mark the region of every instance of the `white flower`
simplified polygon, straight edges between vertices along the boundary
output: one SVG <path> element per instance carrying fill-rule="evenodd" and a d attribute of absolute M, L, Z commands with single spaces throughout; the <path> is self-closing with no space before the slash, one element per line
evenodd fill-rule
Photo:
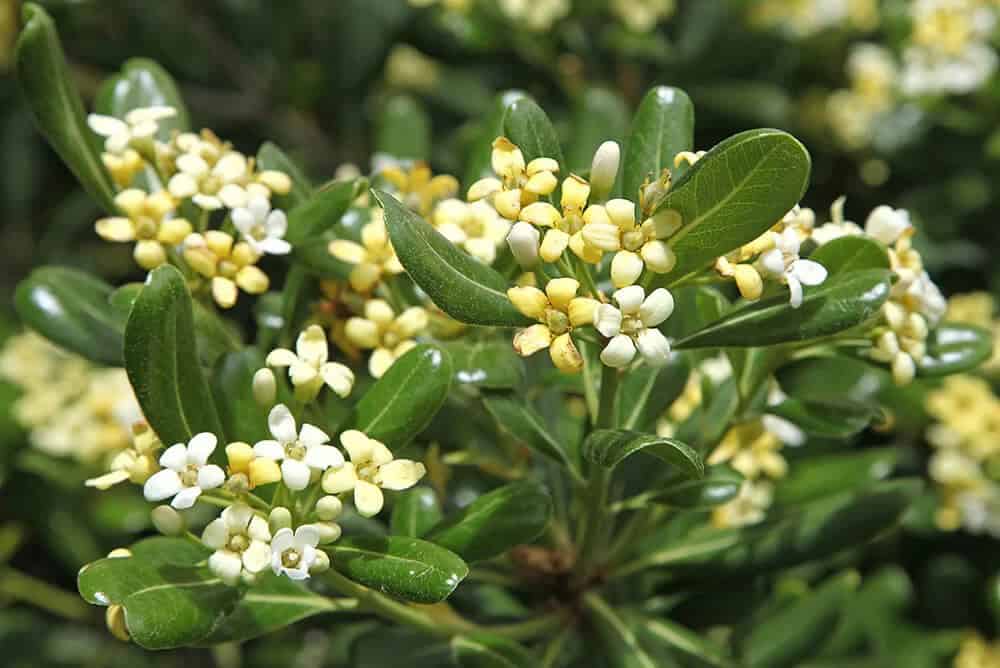
<path fill-rule="evenodd" d="M 267 254 L 278 255 L 288 254 L 291 250 L 291 245 L 283 238 L 287 231 L 287 218 L 283 211 L 272 208 L 267 198 L 255 194 L 249 200 L 245 207 L 239 207 L 233 210 L 231 216 L 234 224 L 250 247 L 259 255 Z"/>
<path fill-rule="evenodd" d="M 191 153 L 184 153 L 176 159 L 177 172 L 168 182 L 168 191 L 180 200 L 190 198 L 201 209 L 211 211 L 225 207 L 236 208 L 244 206 L 251 195 L 269 196 L 270 192 L 267 188 L 258 184 L 251 184 L 253 188 L 241 186 L 249 177 L 250 170 L 247 158 L 239 152 L 231 151 L 221 156 L 211 167 L 202 156 Z"/>
<path fill-rule="evenodd" d="M 776 247 L 762 255 L 758 261 L 758 265 L 763 272 L 787 284 L 790 292 L 790 303 L 793 308 L 800 307 L 803 299 L 803 285 L 813 286 L 821 284 L 827 278 L 827 270 L 820 264 L 814 261 L 799 258 L 800 239 L 798 234 L 791 228 L 780 234 L 773 233 Z"/>
<path fill-rule="evenodd" d="M 173 445 L 163 452 L 158 463 L 165 468 L 151 476 L 144 485 L 144 496 L 149 501 L 160 501 L 173 497 L 171 504 L 174 508 L 183 509 L 192 507 L 202 491 L 211 489 L 221 486 L 225 480 L 225 474 L 219 465 L 208 464 L 208 460 L 217 445 L 217 436 L 208 432 L 203 432 L 192 437 L 187 446 L 181 443 Z"/>
<path fill-rule="evenodd" d="M 288 489 L 301 490 L 308 486 L 313 469 L 323 471 L 329 468 L 341 468 L 344 464 L 343 456 L 338 449 L 327 444 L 330 438 L 325 432 L 310 424 L 304 424 L 297 433 L 295 419 L 285 405 L 279 404 L 270 411 L 268 418 L 269 428 L 275 440 L 265 440 L 254 444 L 254 453 L 259 457 L 281 462 L 282 478 Z"/>
<path fill-rule="evenodd" d="M 219 517 L 206 526 L 202 535 L 202 543 L 215 550 L 208 560 L 210 570 L 228 584 L 236 584 L 241 575 L 251 577 L 264 570 L 271 561 L 271 550 L 269 544 L 271 534 L 266 520 L 254 513 L 247 505 L 235 504 L 224 509 Z"/>
<path fill-rule="evenodd" d="M 514 258 L 521 267 L 527 269 L 533 268 L 539 262 L 540 233 L 534 225 L 519 220 L 511 228 L 507 236 L 507 242 Z"/>
<path fill-rule="evenodd" d="M 895 209 L 886 205 L 881 205 L 872 210 L 865 224 L 865 233 L 886 245 L 890 245 L 896 242 L 902 234 L 912 227 L 908 211 L 904 209 Z"/>
<path fill-rule="evenodd" d="M 266 358 L 266 365 L 273 367 L 288 367 L 290 380 L 295 387 L 297 397 L 303 400 L 310 400 L 316 396 L 324 383 L 340 397 L 346 397 L 352 390 L 355 378 L 353 372 L 343 364 L 328 361 L 328 349 L 326 337 L 321 327 L 317 325 L 311 325 L 299 335 L 296 344 L 296 353 L 282 347 L 271 351 Z"/>
<path fill-rule="evenodd" d="M 158 132 L 158 121 L 176 116 L 176 109 L 168 106 L 151 106 L 153 107 L 137 108 L 128 112 L 123 120 L 111 116 L 96 114 L 90 114 L 87 119 L 90 129 L 97 134 L 105 137 L 105 151 L 114 154 L 122 154 L 134 140 L 142 140 L 151 138 Z"/>
<path fill-rule="evenodd" d="M 340 435 L 340 441 L 349 454 L 351 461 L 338 470 L 330 471 L 324 475 L 322 483 L 324 491 L 330 494 L 337 494 L 353 490 L 355 507 L 362 516 L 369 517 L 376 515 L 382 508 L 384 501 L 381 489 L 404 490 L 416 484 L 427 473 L 423 464 L 405 459 L 394 459 L 390 450 L 382 443 L 357 430 L 347 430 Z"/>
<path fill-rule="evenodd" d="M 290 528 L 281 528 L 275 533 L 271 542 L 271 566 L 276 575 L 283 574 L 294 580 L 303 580 L 309 577 L 309 569 L 317 560 L 317 554 L 316 547 L 319 542 L 319 533 L 315 527 L 310 525 L 302 525 L 295 530 L 294 535 Z"/>
<path fill-rule="evenodd" d="M 674 301 L 670 292 L 664 288 L 658 288 L 647 297 L 642 286 L 629 286 L 615 291 L 612 296 L 618 307 L 610 304 L 602 304 L 595 310 L 594 325 L 602 335 L 610 339 L 600 356 L 603 363 L 609 366 L 619 368 L 627 366 L 634 359 L 637 349 L 647 363 L 653 366 L 662 366 L 669 360 L 670 346 L 666 337 L 656 328 L 673 313 Z"/>

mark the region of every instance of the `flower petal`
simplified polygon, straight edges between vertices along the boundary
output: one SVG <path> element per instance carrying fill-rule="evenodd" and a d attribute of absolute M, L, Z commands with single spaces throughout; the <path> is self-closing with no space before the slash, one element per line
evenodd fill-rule
<path fill-rule="evenodd" d="M 209 432 L 202 432 L 197 434 L 190 440 L 187 450 L 187 463 L 191 464 L 204 465 L 216 448 L 218 441 L 217 437 L 213 434 Z"/>
<path fill-rule="evenodd" d="M 643 302 L 639 312 L 641 321 L 648 327 L 656 327 L 670 317 L 674 309 L 674 299 L 671 293 L 665 288 L 658 288 L 648 295 Z"/>
<path fill-rule="evenodd" d="M 273 436 L 281 443 L 289 443 L 294 442 L 297 438 L 297 432 L 295 420 L 287 406 L 283 404 L 278 404 L 269 412 L 268 419 L 268 426 Z"/>
<path fill-rule="evenodd" d="M 196 486 L 185 487 L 178 492 L 171 502 L 171 506 L 179 510 L 191 508 L 195 503 L 202 491 L 200 487 Z"/>
<path fill-rule="evenodd" d="M 300 359 L 317 367 L 326 362 L 328 358 L 328 346 L 326 336 L 322 328 L 317 325 L 311 325 L 299 335 L 296 345 L 296 351 Z"/>
<path fill-rule="evenodd" d="M 279 348 L 271 351 L 268 355 L 265 361 L 267 366 L 280 367 L 289 367 L 298 361 L 297 355 L 289 349 Z"/>
<path fill-rule="evenodd" d="M 381 489 L 375 485 L 365 481 L 358 480 L 354 489 L 354 502 L 358 513 L 364 517 L 372 517 L 378 514 L 381 510 L 384 504 L 384 498 Z"/>
<path fill-rule="evenodd" d="M 279 461 L 283 459 L 285 455 L 284 449 L 278 441 L 274 440 L 266 440 L 256 443 L 253 447 L 254 454 L 258 457 Z"/>
<path fill-rule="evenodd" d="M 352 429 L 342 432 L 340 436 L 340 444 L 347 450 L 352 462 L 356 463 L 369 460 L 371 456 L 373 446 L 373 442 L 361 431 Z"/>
<path fill-rule="evenodd" d="M 198 486 L 203 490 L 213 489 L 222 485 L 225 481 L 226 476 L 223 470 L 218 465 L 210 464 L 200 468 L 198 472 Z"/>
<path fill-rule="evenodd" d="M 345 462 L 341 468 L 337 469 L 328 469 L 323 476 L 322 481 L 322 487 L 325 492 L 331 494 L 337 494 L 353 490 L 357 482 L 356 470 L 352 462 Z"/>
<path fill-rule="evenodd" d="M 314 547 L 318 544 L 320 535 L 318 529 L 314 526 L 306 524 L 298 527 L 295 531 L 294 535 L 295 545 L 301 548 L 307 547 Z"/>
<path fill-rule="evenodd" d="M 274 535 L 271 542 L 272 553 L 279 554 L 293 546 L 294 542 L 293 534 L 290 528 L 285 527 L 278 530 Z"/>
<path fill-rule="evenodd" d="M 621 311 L 610 304 L 601 304 L 594 310 L 594 327 L 604 336 L 610 338 L 619 335 L 622 321 L 622 315 Z"/>
<path fill-rule="evenodd" d="M 233 585 L 238 581 L 243 565 L 240 556 L 231 551 L 221 549 L 214 552 L 208 559 L 208 565 L 211 572 L 228 584 Z"/>
<path fill-rule="evenodd" d="M 270 562 L 271 556 L 271 551 L 267 543 L 257 540 L 253 540 L 250 545 L 242 554 L 242 562 L 247 571 L 254 573 L 258 573 L 264 570 Z"/>
<path fill-rule="evenodd" d="M 825 267 L 819 263 L 808 259 L 801 259 L 793 262 L 788 272 L 793 275 L 803 284 L 809 286 L 814 286 L 822 283 L 826 280 L 828 273 Z"/>
<path fill-rule="evenodd" d="M 381 466 L 376 476 L 375 482 L 383 488 L 393 490 L 405 490 L 416 484 L 426 474 L 426 467 L 421 463 L 399 458 Z"/>
<path fill-rule="evenodd" d="M 792 308 L 798 308 L 801 306 L 803 299 L 803 290 L 802 285 L 796 276 L 792 275 L 788 275 L 786 278 L 790 294 L 790 298 L 789 302 Z"/>
<path fill-rule="evenodd" d="M 159 460 L 160 465 L 166 468 L 178 472 L 183 471 L 187 464 L 187 446 L 181 443 L 178 443 L 171 446 L 164 451 Z"/>
<path fill-rule="evenodd" d="M 614 292 L 612 296 L 615 301 L 619 306 L 621 311 L 624 315 L 633 315 L 638 314 L 645 298 L 645 292 L 641 285 L 631 285 L 619 289 Z"/>
<path fill-rule="evenodd" d="M 298 436 L 299 441 L 308 448 L 325 444 L 329 442 L 330 436 L 325 432 L 311 424 L 303 424 Z"/>
<path fill-rule="evenodd" d="M 146 482 L 143 489 L 144 497 L 149 501 L 160 501 L 173 496 L 180 492 L 183 487 L 178 472 L 168 468 L 160 471 L 151 476 Z"/>
<path fill-rule="evenodd" d="M 321 470 L 343 466 L 344 462 L 343 456 L 337 448 L 327 445 L 317 445 L 308 448 L 304 460 L 309 467 Z"/>
<path fill-rule="evenodd" d="M 288 488 L 292 490 L 297 491 L 304 489 L 308 486 L 311 474 L 311 470 L 303 461 L 294 459 L 284 459 L 281 466 L 283 481 Z"/>
<path fill-rule="evenodd" d="M 633 360 L 636 353 L 636 348 L 631 338 L 623 334 L 619 334 L 610 340 L 600 355 L 601 361 L 608 366 L 616 368 L 621 368 L 626 366 Z"/>
<path fill-rule="evenodd" d="M 320 372 L 324 381 L 336 394 L 342 398 L 348 396 L 353 388 L 355 377 L 353 371 L 348 367 L 342 364 L 334 362 L 328 362 L 320 367 Z"/>
<path fill-rule="evenodd" d="M 642 330 L 637 337 L 636 343 L 639 351 L 646 363 L 652 366 L 663 366 L 669 361 L 670 355 L 670 346 L 668 341 L 664 335 L 657 329 L 651 328 Z"/>
<path fill-rule="evenodd" d="M 201 538 L 202 542 L 210 548 L 217 550 L 223 548 L 228 540 L 229 536 L 229 530 L 225 521 L 221 518 L 217 518 L 208 524 L 203 531 Z"/>

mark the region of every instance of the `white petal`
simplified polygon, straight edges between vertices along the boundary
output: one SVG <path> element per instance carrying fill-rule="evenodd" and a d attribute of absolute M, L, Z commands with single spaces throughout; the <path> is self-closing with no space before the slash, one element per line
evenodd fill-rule
<path fill-rule="evenodd" d="M 247 199 L 247 193 L 243 188 L 235 184 L 230 183 L 222 187 L 219 191 L 217 196 L 226 207 L 232 208 L 236 208 L 245 206 Z"/>
<path fill-rule="evenodd" d="M 337 363 L 326 363 L 321 367 L 320 372 L 325 383 L 339 396 L 343 398 L 349 395 L 352 389 L 355 380 L 354 373 L 345 365 Z"/>
<path fill-rule="evenodd" d="M 272 255 L 284 255 L 290 253 L 292 249 L 291 244 L 283 239 L 273 237 L 269 237 L 256 243 L 262 253 Z"/>
<path fill-rule="evenodd" d="M 784 274 L 785 268 L 783 255 L 779 249 L 772 249 L 761 256 L 759 260 L 761 267 L 769 274 L 776 277 Z"/>
<path fill-rule="evenodd" d="M 380 467 L 375 480 L 382 488 L 393 490 L 405 490 L 416 484 L 426 473 L 426 469 L 422 463 L 404 459 L 392 461 Z"/>
<path fill-rule="evenodd" d="M 370 460 L 374 442 L 370 439 L 361 431 L 352 429 L 342 432 L 340 436 L 341 445 L 347 450 L 352 462 L 357 462 Z"/>
<path fill-rule="evenodd" d="M 626 315 L 634 315 L 638 313 L 645 298 L 645 293 L 643 288 L 637 285 L 633 285 L 616 290 L 613 294 L 613 298 L 618 304 L 622 313 Z"/>
<path fill-rule="evenodd" d="M 175 495 L 182 489 L 182 485 L 179 474 L 174 470 L 167 468 L 156 473 L 146 481 L 143 490 L 146 500 L 151 501 L 160 501 Z"/>
<path fill-rule="evenodd" d="M 218 465 L 210 464 L 200 468 L 198 472 L 198 486 L 203 490 L 213 489 L 222 485 L 225 481 L 225 473 Z"/>
<path fill-rule="evenodd" d="M 364 517 L 371 517 L 377 515 L 382 509 L 384 502 L 382 491 L 377 486 L 365 481 L 358 480 L 354 489 L 354 502 L 358 513 Z"/>
<path fill-rule="evenodd" d="M 253 214 L 248 208 L 242 207 L 236 207 L 231 213 L 231 219 L 236 228 L 243 234 L 249 236 L 256 222 Z"/>
<path fill-rule="evenodd" d="M 646 363 L 652 366 L 660 366 L 664 365 L 669 361 L 670 353 L 670 346 L 665 336 L 658 329 L 652 328 L 641 331 L 638 336 L 636 342 L 639 351 Z"/>
<path fill-rule="evenodd" d="M 247 526 L 247 534 L 254 540 L 266 542 L 270 541 L 271 537 L 271 533 L 267 521 L 260 516 L 254 515 Z"/>
<path fill-rule="evenodd" d="M 308 579 L 309 575 L 307 570 L 297 568 L 293 569 L 285 568 L 280 569 L 289 579 L 297 581 Z"/>
<path fill-rule="evenodd" d="M 268 236 L 274 238 L 283 238 L 287 231 L 287 216 L 282 210 L 275 210 L 270 212 L 267 216 L 265 224 Z M 259 198 L 268 206 L 266 200 Z"/>
<path fill-rule="evenodd" d="M 320 429 L 310 424 L 303 424 L 298 437 L 299 441 L 308 448 L 325 444 L 329 442 L 330 436 Z"/>
<path fill-rule="evenodd" d="M 806 259 L 801 259 L 794 262 L 789 269 L 789 273 L 795 276 L 803 285 L 812 286 L 818 285 L 822 283 L 826 280 L 828 273 L 825 267 L 817 262 Z"/>
<path fill-rule="evenodd" d="M 178 170 L 197 179 L 204 175 L 209 171 L 209 167 L 205 160 L 199 156 L 188 153 L 180 155 L 176 160 L 176 165 Z"/>
<path fill-rule="evenodd" d="M 179 443 L 171 446 L 164 451 L 159 460 L 160 465 L 166 468 L 179 472 L 184 470 L 188 462 L 187 455 L 187 446 L 183 444 Z"/>
<path fill-rule="evenodd" d="M 268 419 L 269 428 L 273 436 L 281 443 L 290 443 L 297 440 L 297 432 L 295 420 L 287 406 L 283 404 L 278 404 L 269 412 Z"/>
<path fill-rule="evenodd" d="M 773 415 L 766 414 L 762 416 L 762 423 L 765 429 L 776 437 L 785 445 L 794 446 L 802 445 L 805 441 L 805 434 L 798 426 L 783 418 Z"/>
<path fill-rule="evenodd" d="M 793 275 L 787 275 L 787 281 L 790 293 L 790 305 L 794 308 L 798 308 L 801 306 L 803 298 L 803 291 L 802 286 L 798 279 Z"/>
<path fill-rule="evenodd" d="M 185 199 L 194 196 L 198 191 L 198 183 L 192 176 L 186 173 L 180 172 L 172 176 L 168 184 L 168 191 L 175 197 L 179 199 Z"/>
<path fill-rule="evenodd" d="M 610 304 L 601 304 L 595 309 L 594 316 L 594 327 L 604 336 L 610 338 L 619 334 L 622 320 L 622 315 L 621 311 Z"/>
<path fill-rule="evenodd" d="M 191 199 L 201 209 L 208 211 L 214 211 L 222 208 L 223 204 L 220 199 L 214 196 L 204 195 L 200 193 L 194 195 Z"/>
<path fill-rule="evenodd" d="M 236 503 L 223 510 L 221 517 L 227 527 L 239 531 L 244 531 L 254 516 L 253 512 L 250 507 L 242 503 Z"/>
<path fill-rule="evenodd" d="M 265 440 L 257 443 L 253 446 L 254 454 L 258 457 L 279 461 L 283 459 L 285 455 L 284 447 L 276 440 Z"/>
<path fill-rule="evenodd" d="M 344 462 L 343 456 L 337 448 L 327 445 L 317 445 L 308 448 L 304 460 L 309 467 L 324 470 L 343 466 Z"/>
<path fill-rule="evenodd" d="M 240 178 L 246 173 L 247 167 L 247 160 L 242 154 L 235 152 L 230 152 L 220 158 L 213 168 L 213 174 L 219 177 L 225 181 L 232 181 Z"/>
<path fill-rule="evenodd" d="M 176 509 L 181 510 L 191 508 L 195 503 L 202 491 L 200 487 L 196 486 L 182 488 L 173 499 L 171 505 Z"/>
<path fill-rule="evenodd" d="M 640 309 L 640 320 L 648 327 L 655 327 L 670 317 L 674 309 L 674 300 L 672 295 L 666 288 L 659 288 L 655 290 L 644 300 Z"/>
<path fill-rule="evenodd" d="M 281 467 L 283 480 L 285 484 L 289 489 L 297 491 L 304 489 L 308 486 L 311 474 L 310 468 L 301 460 L 289 459 L 285 459 L 282 463 Z"/>
<path fill-rule="evenodd" d="M 242 570 L 242 560 L 237 554 L 228 550 L 217 550 L 209 557 L 208 564 L 210 570 L 218 577 L 228 584 L 235 584 Z"/>
<path fill-rule="evenodd" d="M 265 361 L 267 366 L 282 367 L 289 367 L 298 361 L 297 355 L 289 349 L 279 348 L 271 351 L 268 355 Z"/>
<path fill-rule="evenodd" d="M 216 436 L 209 432 L 201 432 L 193 437 L 188 444 L 187 453 L 187 462 L 191 464 L 204 465 L 216 448 L 218 440 Z"/>
<path fill-rule="evenodd" d="M 270 562 L 271 555 L 271 551 L 269 547 L 266 543 L 259 540 L 253 540 L 248 548 L 243 552 L 242 559 L 243 564 L 247 571 L 254 573 L 262 572 Z"/>
<path fill-rule="evenodd" d="M 229 537 L 229 530 L 225 521 L 221 518 L 217 518 L 208 524 L 203 531 L 201 539 L 204 544 L 210 548 L 217 550 L 224 547 Z"/>
<path fill-rule="evenodd" d="M 292 547 L 294 543 L 293 533 L 288 527 L 280 529 L 275 533 L 271 542 L 272 551 L 276 554 L 279 554 Z"/>
<path fill-rule="evenodd" d="M 608 366 L 616 368 L 621 368 L 627 366 L 633 359 L 636 353 L 636 348 L 631 338 L 623 334 L 619 334 L 611 339 L 600 355 L 602 362 Z"/>
<path fill-rule="evenodd" d="M 294 537 L 295 545 L 301 548 L 310 547 L 314 547 L 318 544 L 320 535 L 318 529 L 314 526 L 306 524 L 298 527 L 295 531 Z"/>
<path fill-rule="evenodd" d="M 300 334 L 296 343 L 296 351 L 300 359 L 306 362 L 313 364 L 317 367 L 326 362 L 328 358 L 328 346 L 326 336 L 321 327 L 317 325 L 312 325 Z"/>
<path fill-rule="evenodd" d="M 126 123 L 119 119 L 111 116 L 96 114 L 90 114 L 87 118 L 87 124 L 93 132 L 102 136 L 107 137 L 128 132 L 128 127 Z"/>

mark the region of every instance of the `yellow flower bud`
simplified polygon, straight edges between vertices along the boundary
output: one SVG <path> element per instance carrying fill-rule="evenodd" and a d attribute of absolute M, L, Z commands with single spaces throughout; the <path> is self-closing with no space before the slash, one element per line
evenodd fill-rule
<path fill-rule="evenodd" d="M 167 259 L 165 250 L 159 242 L 150 240 L 140 240 L 136 245 L 133 252 L 133 256 L 138 265 L 144 269 L 151 270 L 161 265 L 166 263 Z"/>
<path fill-rule="evenodd" d="M 600 303 L 595 299 L 583 297 L 575 297 L 569 302 L 568 309 L 568 313 L 571 325 L 574 327 L 593 325 L 595 312 Z"/>
<path fill-rule="evenodd" d="M 229 466 L 229 470 L 230 474 L 238 473 L 249 474 L 249 466 L 251 461 L 255 459 L 253 448 L 248 444 L 244 442 L 234 442 L 227 445 L 225 449 Z"/>
<path fill-rule="evenodd" d="M 549 195 L 554 191 L 558 183 L 556 176 L 552 172 L 546 171 L 542 171 L 530 177 L 524 187 L 525 190 L 536 195 Z"/>
<path fill-rule="evenodd" d="M 611 277 L 613 285 L 617 288 L 627 287 L 633 285 L 642 273 L 644 267 L 643 261 L 639 255 L 633 252 L 624 250 L 618 252 L 613 259 L 611 267 Z"/>
<path fill-rule="evenodd" d="M 262 294 L 268 290 L 269 284 L 269 280 L 266 274 L 262 270 L 252 265 L 243 267 L 237 274 L 235 280 L 236 284 L 245 292 L 249 294 Z"/>
<path fill-rule="evenodd" d="M 646 243 L 642 246 L 640 253 L 646 267 L 651 271 L 655 273 L 666 273 L 672 270 L 676 263 L 676 256 L 672 249 L 665 242 L 658 240 L 654 240 Z"/>
<path fill-rule="evenodd" d="M 157 220 L 161 219 L 175 208 L 176 204 L 173 198 L 167 190 L 161 190 L 148 196 L 145 201 L 145 206 L 146 210 L 150 216 Z"/>
<path fill-rule="evenodd" d="M 569 243 L 571 237 L 566 233 L 557 229 L 550 229 L 546 233 L 539 250 L 541 258 L 546 262 L 555 262 L 559 259 Z"/>
<path fill-rule="evenodd" d="M 525 162 L 523 154 L 518 147 L 505 137 L 498 137 L 493 141 L 491 157 L 491 165 L 495 173 L 505 178 L 515 178 L 525 170 Z"/>
<path fill-rule="evenodd" d="M 566 312 L 568 308 L 570 301 L 575 297 L 580 285 L 578 281 L 572 278 L 564 277 L 550 280 L 547 285 L 545 290 L 548 300 L 552 307 L 561 311 Z"/>
<path fill-rule="evenodd" d="M 238 292 L 237 285 L 230 279 L 219 276 L 215 276 L 211 282 L 211 292 L 216 303 L 223 308 L 230 308 L 235 305 L 238 297 Z"/>
<path fill-rule="evenodd" d="M 508 297 L 514 306 L 523 314 L 527 317 L 537 320 L 542 318 L 549 303 L 545 293 L 534 287 L 515 287 L 508 289 L 507 293 Z"/>
<path fill-rule="evenodd" d="M 496 193 L 494 200 L 494 205 L 498 213 L 505 218 L 509 220 L 517 220 L 521 209 L 521 193 L 520 188 Z"/>
<path fill-rule="evenodd" d="M 761 276 L 753 266 L 746 264 L 738 264 L 733 267 L 733 273 L 739 292 L 743 298 L 750 301 L 754 301 L 760 298 L 763 288 L 763 282 Z"/>
<path fill-rule="evenodd" d="M 605 141 L 596 150 L 592 160 L 590 179 L 593 197 L 598 200 L 604 200 L 612 189 L 616 178 L 620 162 L 620 147 L 615 141 Z"/>
<path fill-rule="evenodd" d="M 529 356 L 549 346 L 552 339 L 551 333 L 547 326 L 540 324 L 536 324 L 517 332 L 513 341 L 513 346 L 516 352 L 522 356 Z"/>
<path fill-rule="evenodd" d="M 130 642 L 130 635 L 125 622 L 125 615 L 123 606 L 119 604 L 111 604 L 106 610 L 105 618 L 106 626 L 111 634 L 116 638 L 124 642 Z"/>
<path fill-rule="evenodd" d="M 377 347 L 380 339 L 377 324 L 370 320 L 364 318 L 352 317 L 347 320 L 344 331 L 345 335 L 350 342 L 356 346 L 363 348 L 369 349 Z"/>
<path fill-rule="evenodd" d="M 387 301 L 380 299 L 371 299 L 366 302 L 364 309 L 365 318 L 371 321 L 377 325 L 387 326 L 392 322 L 395 317 L 395 313 Z"/>
<path fill-rule="evenodd" d="M 590 186 L 588 182 L 577 175 L 572 175 L 563 181 L 563 188 L 561 198 L 561 205 L 564 210 L 569 211 L 583 211 L 590 193 Z"/>
<path fill-rule="evenodd" d="M 280 480 L 282 476 L 280 468 L 275 461 L 265 458 L 255 458 L 249 464 L 249 477 L 251 488 L 276 482 Z"/>
<path fill-rule="evenodd" d="M 916 366 L 913 357 L 904 352 L 899 352 L 893 359 L 891 366 L 892 375 L 894 382 L 897 386 L 904 386 L 910 383 L 914 379 L 916 371 Z"/>
<path fill-rule="evenodd" d="M 489 177 L 478 180 L 471 185 L 467 193 L 467 200 L 471 202 L 486 198 L 502 190 L 502 183 L 496 178 Z"/>
<path fill-rule="evenodd" d="M 621 229 L 616 225 L 610 222 L 595 222 L 584 225 L 581 231 L 584 241 L 591 246 L 607 252 L 613 252 L 621 249 Z"/>
<path fill-rule="evenodd" d="M 627 231 L 634 229 L 636 226 L 636 220 L 635 203 L 625 199 L 618 198 L 607 201 L 605 208 L 612 222 L 622 230 Z"/>
<path fill-rule="evenodd" d="M 520 220 L 527 222 L 539 227 L 555 227 L 562 219 L 562 215 L 555 207 L 548 203 L 544 202 L 535 202 L 521 209 L 519 216 Z"/>
<path fill-rule="evenodd" d="M 527 164 L 526 171 L 527 176 L 531 177 L 544 172 L 548 172 L 554 174 L 559 172 L 559 164 L 554 158 L 540 157 L 531 161 Z"/>
<path fill-rule="evenodd" d="M 429 319 L 427 312 L 424 308 L 417 306 L 406 308 L 396 319 L 394 325 L 399 335 L 405 338 L 411 338 L 421 333 L 427 328 Z"/>
<path fill-rule="evenodd" d="M 583 363 L 582 357 L 573 342 L 569 333 L 564 333 L 554 339 L 550 346 L 550 356 L 555 367 L 564 373 L 577 373 L 582 369 Z"/>
<path fill-rule="evenodd" d="M 228 257 L 231 253 L 234 241 L 233 236 L 217 230 L 208 230 L 204 235 L 205 244 L 210 251 L 220 258 Z"/>
<path fill-rule="evenodd" d="M 273 193 L 284 195 L 290 192 L 292 185 L 292 181 L 288 174 L 275 170 L 264 170 L 257 174 L 257 181 L 268 188 Z"/>
<path fill-rule="evenodd" d="M 174 245 L 180 244 L 186 237 L 192 233 L 192 226 L 190 222 L 183 218 L 172 218 L 162 222 L 157 235 L 157 240 L 165 244 Z"/>
<path fill-rule="evenodd" d="M 570 237 L 569 246 L 572 251 L 585 262 L 592 264 L 599 263 L 604 253 L 598 248 L 586 243 L 581 232 L 577 232 Z"/>
<path fill-rule="evenodd" d="M 235 245 L 231 252 L 231 258 L 237 265 L 242 266 L 256 263 L 260 256 L 245 242 L 240 242 Z"/>

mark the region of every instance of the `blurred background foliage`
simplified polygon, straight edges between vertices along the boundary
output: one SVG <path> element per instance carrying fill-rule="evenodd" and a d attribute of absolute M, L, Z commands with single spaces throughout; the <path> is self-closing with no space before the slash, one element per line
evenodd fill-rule
<path fill-rule="evenodd" d="M 997 213 L 1000 203 L 1000 75 L 963 94 L 911 97 L 884 111 L 862 141 L 847 140 L 831 120 L 830 95 L 853 86 L 847 64 L 855 44 L 874 41 L 898 52 L 913 30 L 908 0 L 659 0 L 584 0 L 488 1 L 378 0 L 67 1 L 41 2 L 57 20 L 79 89 L 91 102 L 101 83 L 131 57 L 156 59 L 176 78 L 198 127 L 209 127 L 249 153 L 267 139 L 278 143 L 320 181 L 354 165 L 367 173 L 373 156 L 391 146 L 397 157 L 426 158 L 436 171 L 467 175 L 464 148 L 490 129 L 484 123 L 501 91 L 521 89 L 535 97 L 558 125 L 570 164 L 586 170 L 595 147 L 606 137 L 594 127 L 624 128 L 643 92 L 656 83 L 687 89 L 697 108 L 696 145 L 706 149 L 728 135 L 751 127 L 774 126 L 800 136 L 813 156 L 812 184 L 805 202 L 824 221 L 831 202 L 846 194 L 848 219 L 862 220 L 877 203 L 910 209 L 919 232 L 917 243 L 929 271 L 947 294 L 1000 290 Z M 110 639 L 97 612 L 75 596 L 75 570 L 142 530 L 148 523 L 147 505 L 129 489 L 91 494 L 81 484 L 92 472 L 74 461 L 24 449 L 25 438 L 8 409 L 0 410 L 0 644 L 4 666 L 99 666 L 240 665 L 231 647 L 153 655 Z M 0 0 L 0 242 L 3 248 L 0 338 L 17 330 L 10 303 L 14 285 L 36 264 L 70 264 L 119 282 L 136 275 L 127 249 L 103 243 L 92 231 L 97 211 L 35 129 L 12 76 L 10 58 L 19 20 L 18 1 Z M 876 546 L 866 558 L 890 590 L 895 612 L 884 643 L 898 656 L 915 636 L 940 644 L 940 651 L 921 654 L 927 666 L 950 663 L 963 629 L 976 628 L 987 637 L 996 630 L 1000 590 L 993 577 L 1000 555 L 996 540 L 961 532 L 944 533 L 934 528 L 934 498 L 899 541 Z M 323 618 L 255 642 L 242 666 L 383 665 L 370 643 L 351 644 L 372 628 L 353 622 L 331 635 Z M 896 431 L 864 434 L 865 444 L 898 446 L 904 455 L 902 469 L 923 470 L 928 456 L 921 434 L 932 418 L 924 409 L 928 387 L 919 383 L 883 398 L 894 410 Z M 3 382 L 0 405 L 8 408 L 19 391 Z M 502 610 L 509 600 L 476 601 Z M 653 19 L 637 10 L 655 5 Z M 790 582 L 785 603 L 798 595 Z M 34 606 L 6 605 L 27 598 Z"/>

